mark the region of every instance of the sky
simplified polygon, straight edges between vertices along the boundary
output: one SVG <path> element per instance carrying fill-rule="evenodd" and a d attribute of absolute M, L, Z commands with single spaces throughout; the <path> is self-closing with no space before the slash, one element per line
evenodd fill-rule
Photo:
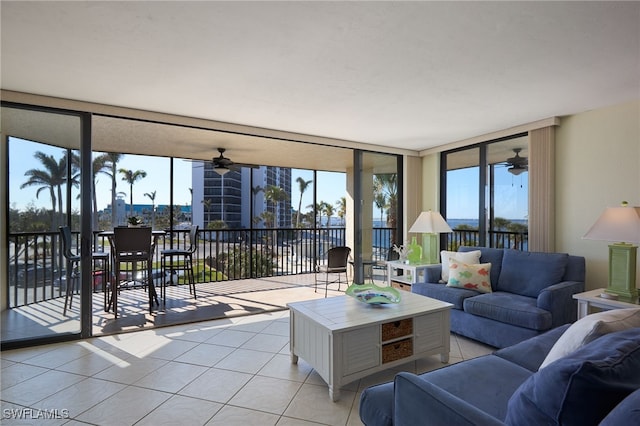
<path fill-rule="evenodd" d="M 33 168 L 42 169 L 42 164 L 32 156 L 38 150 L 58 158 L 63 157 L 63 149 L 16 139 L 12 139 L 10 146 L 10 163 L 9 167 L 10 203 L 12 207 L 23 208 L 32 203 L 37 207 L 51 208 L 51 202 L 48 191 L 43 191 L 36 197 L 38 186 L 21 189 L 20 186 L 29 179 L 24 175 L 26 171 Z M 151 204 L 151 198 L 144 195 L 156 192 L 154 205 L 169 204 L 169 192 L 163 190 L 169 187 L 169 158 L 142 156 L 126 154 L 117 164 L 118 169 L 122 168 L 133 171 L 140 170 L 147 172 L 147 176 L 137 181 L 133 186 L 133 204 Z M 323 201 L 336 205 L 340 197 L 344 196 L 346 182 L 345 173 L 318 172 L 318 202 Z M 184 160 L 175 160 L 174 165 L 174 204 L 187 205 L 191 204 L 191 171 L 194 163 Z M 99 210 L 106 208 L 111 202 L 111 178 L 104 174 L 99 174 L 96 180 L 97 205 Z M 313 180 L 313 171 L 292 169 L 292 205 L 297 209 L 299 194 L 296 178 L 300 176 L 307 180 Z M 117 192 L 121 192 L 125 201 L 129 203 L 130 187 L 119 174 L 117 181 Z M 302 204 L 303 210 L 313 202 L 313 191 L 310 187 L 304 194 Z"/>
<path fill-rule="evenodd" d="M 37 187 L 19 188 L 27 179 L 24 172 L 33 168 L 41 168 L 41 164 L 32 156 L 36 149 L 59 158 L 63 152 L 61 148 L 19 140 L 12 139 L 10 143 L 9 185 L 11 206 L 22 209 L 31 202 L 37 207 L 51 208 L 51 203 L 48 191 L 43 191 L 36 197 Z M 118 164 L 118 167 L 134 171 L 143 169 L 148 174 L 133 185 L 134 204 L 151 204 L 151 198 L 144 195 L 156 192 L 155 205 L 169 204 L 169 194 L 163 188 L 169 188 L 169 160 L 165 158 L 132 155 L 126 154 Z M 477 218 L 478 193 L 477 188 L 477 167 L 450 172 L 447 177 L 449 185 L 447 211 L 448 218 L 464 219 Z M 496 199 L 501 201 L 495 208 L 495 216 L 511 219 L 526 219 L 528 214 L 527 207 L 527 174 L 513 176 L 503 168 L 496 168 Z M 341 173 L 318 172 L 318 202 L 325 201 L 336 205 L 339 198 L 345 195 L 346 177 Z M 191 170 L 193 163 L 185 160 L 176 160 L 174 164 L 174 204 L 189 205 L 191 201 Z M 111 180 L 107 175 L 101 174 L 97 177 L 96 190 L 99 211 L 103 209 L 111 202 Z M 292 169 L 292 206 L 297 209 L 299 194 L 296 178 L 300 176 L 309 181 L 313 178 L 312 171 Z M 122 192 L 126 202 L 129 203 L 130 186 L 118 176 L 117 191 Z M 303 212 L 313 201 L 313 192 L 311 188 L 304 193 L 302 204 Z M 374 207 L 374 217 L 380 210 Z"/>

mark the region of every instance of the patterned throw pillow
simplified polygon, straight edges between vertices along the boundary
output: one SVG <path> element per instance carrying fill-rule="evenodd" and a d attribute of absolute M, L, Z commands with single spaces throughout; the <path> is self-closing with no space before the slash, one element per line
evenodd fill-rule
<path fill-rule="evenodd" d="M 466 252 L 458 252 L 442 250 L 441 253 L 441 263 L 442 267 L 441 280 L 442 283 L 447 283 L 449 279 L 449 259 L 453 258 L 459 261 L 469 264 L 478 264 L 481 256 L 481 251 L 477 250 Z"/>
<path fill-rule="evenodd" d="M 449 287 L 463 288 L 477 291 L 483 293 L 488 293 L 492 292 L 490 276 L 491 267 L 491 263 L 477 264 L 469 264 L 450 258 L 449 265 L 449 279 L 447 285 Z"/>

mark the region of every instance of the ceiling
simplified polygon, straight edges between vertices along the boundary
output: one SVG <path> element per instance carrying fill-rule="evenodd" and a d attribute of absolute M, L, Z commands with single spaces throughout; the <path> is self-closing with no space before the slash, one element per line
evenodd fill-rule
<path fill-rule="evenodd" d="M 419 151 L 551 117 L 572 114 L 639 98 L 640 94 L 640 2 L 206 2 L 17 2 L 1 1 L 1 89 L 236 124 L 406 150 Z M 340 158 L 351 161 L 350 150 L 330 152 L 282 148 L 282 140 L 206 132 L 193 129 L 160 141 L 168 132 L 156 132 L 156 139 L 134 139 L 153 153 L 162 143 L 167 150 L 180 144 L 182 157 L 211 158 L 219 145 L 228 148 L 228 156 L 239 162 L 260 163 L 270 155 L 274 161 L 303 155 L 317 162 Z M 105 143 L 131 146 L 131 130 L 157 131 L 159 127 L 126 121 L 103 126 Z M 242 152 L 264 147 L 260 155 L 244 156 Z"/>

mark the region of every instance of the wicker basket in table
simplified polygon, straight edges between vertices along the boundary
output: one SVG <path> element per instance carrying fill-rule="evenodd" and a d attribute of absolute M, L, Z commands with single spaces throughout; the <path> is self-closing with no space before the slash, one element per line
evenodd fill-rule
<path fill-rule="evenodd" d="M 386 344 L 382 346 L 382 363 L 386 363 L 408 357 L 413 355 L 413 342 L 411 338 L 406 339 Z"/>

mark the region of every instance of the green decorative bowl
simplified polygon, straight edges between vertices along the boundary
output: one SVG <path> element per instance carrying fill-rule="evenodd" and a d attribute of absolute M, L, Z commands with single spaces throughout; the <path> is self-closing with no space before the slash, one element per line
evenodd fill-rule
<path fill-rule="evenodd" d="M 392 287 L 382 287 L 371 284 L 353 284 L 347 288 L 345 294 L 350 296 L 361 302 L 374 305 L 399 303 L 401 298 L 400 293 L 398 290 Z"/>

